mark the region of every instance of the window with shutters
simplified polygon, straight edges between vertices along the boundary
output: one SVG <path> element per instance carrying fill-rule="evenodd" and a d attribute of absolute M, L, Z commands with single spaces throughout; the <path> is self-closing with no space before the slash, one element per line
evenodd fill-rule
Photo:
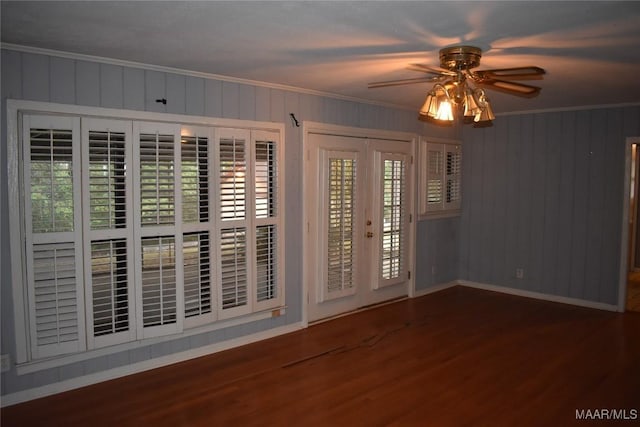
<path fill-rule="evenodd" d="M 272 132 L 234 129 L 221 129 L 217 131 L 219 196 L 217 201 L 219 242 L 218 273 L 219 282 L 218 297 L 221 319 L 258 310 L 264 310 L 280 306 L 282 299 L 282 289 L 279 266 L 282 262 L 280 237 L 279 185 L 279 145 L 277 135 Z"/>
<path fill-rule="evenodd" d="M 129 122 L 112 120 L 82 119 L 83 161 L 88 167 L 83 168 L 83 196 L 85 216 L 83 223 L 83 236 L 87 252 L 84 259 L 85 273 L 85 305 L 90 313 L 87 326 L 87 338 L 88 348 L 97 348 L 128 341 L 135 336 L 132 315 L 134 299 L 133 286 L 133 240 L 131 235 L 133 228 L 131 213 L 132 209 L 132 185 L 131 173 L 127 174 L 127 166 L 132 163 L 132 152 L 131 126 Z"/>
<path fill-rule="evenodd" d="M 278 162 L 279 146 L 274 134 L 266 132 L 252 132 L 252 155 L 254 167 L 253 190 L 254 209 L 253 216 L 255 237 L 253 239 L 255 246 L 253 259 L 255 263 L 255 303 L 257 307 L 265 309 L 276 307 L 281 299 L 281 292 L 279 276 L 279 258 L 281 258 L 279 248 L 279 220 L 278 199 L 279 166 Z"/>
<path fill-rule="evenodd" d="M 426 142 L 422 146 L 422 174 L 420 195 L 421 199 L 421 213 L 427 215 L 454 215 L 459 213 L 461 198 L 461 164 L 462 158 L 461 145 L 457 143 Z"/>
<path fill-rule="evenodd" d="M 206 128 L 188 127 L 183 126 L 181 132 L 181 177 L 183 242 L 182 246 L 184 285 L 184 325 L 187 327 L 205 324 L 215 320 L 214 296 L 212 287 L 214 282 L 212 259 L 215 253 L 212 246 L 213 226 L 211 213 L 213 202 L 212 190 L 214 175 L 210 172 L 214 169 L 212 151 L 210 145 L 212 141 L 211 130 Z"/>
<path fill-rule="evenodd" d="M 152 337 L 173 336 L 189 328 L 205 327 L 230 318 L 258 313 L 284 305 L 283 265 L 281 144 L 279 131 L 234 129 L 127 120 L 119 117 L 101 119 L 76 116 L 23 114 L 17 145 L 21 186 L 19 212 L 24 212 L 16 229 L 23 244 L 18 261 L 24 265 L 24 288 L 20 290 L 25 316 L 16 315 L 16 328 L 24 332 L 24 348 L 19 349 L 19 364 L 143 340 Z"/>
<path fill-rule="evenodd" d="M 80 173 L 80 120 L 75 118 L 26 116 L 23 121 L 23 157 L 25 161 L 23 171 L 25 214 L 25 243 L 27 299 L 31 353 L 35 359 L 84 350 L 86 343 L 84 324 L 84 290 L 82 286 L 82 239 L 76 224 L 81 224 Z"/>

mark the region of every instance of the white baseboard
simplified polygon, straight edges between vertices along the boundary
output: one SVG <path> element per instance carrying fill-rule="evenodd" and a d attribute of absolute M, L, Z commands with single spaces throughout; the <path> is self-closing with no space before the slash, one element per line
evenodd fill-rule
<path fill-rule="evenodd" d="M 1 399 L 0 407 L 5 407 L 43 397 L 118 378 L 173 364 L 195 358 L 208 355 L 233 348 L 296 331 L 305 328 L 300 321 L 293 324 L 282 326 L 253 334 L 206 346 L 149 360 L 107 370 L 43 386 L 4 395 Z"/>
<path fill-rule="evenodd" d="M 602 310 L 618 312 L 618 306 L 616 305 L 602 303 L 567 297 L 553 295 L 536 292 L 510 288 L 506 287 L 469 281 L 463 280 L 459 280 L 455 282 L 462 286 L 513 295 L 541 300 L 578 306 Z"/>
<path fill-rule="evenodd" d="M 453 281 L 451 282 L 434 285 L 426 289 L 420 290 L 415 292 L 414 297 L 420 297 L 446 289 L 459 285 L 458 281 Z"/>
<path fill-rule="evenodd" d="M 292 332 L 306 328 L 302 322 L 292 324 L 211 345 L 145 361 L 75 378 L 2 396 L 0 407 L 4 407 L 102 382 L 142 372 L 214 353 Z M 595 302 L 574 298 L 558 296 L 488 284 L 463 280 L 457 280 L 433 286 L 415 293 L 413 297 L 420 297 L 456 286 L 462 286 L 547 301 L 603 310 L 617 312 L 619 308 L 615 305 Z"/>

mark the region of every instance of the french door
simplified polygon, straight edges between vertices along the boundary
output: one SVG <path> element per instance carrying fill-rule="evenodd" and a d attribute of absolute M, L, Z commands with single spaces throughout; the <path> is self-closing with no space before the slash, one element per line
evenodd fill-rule
<path fill-rule="evenodd" d="M 411 197 L 411 141 L 390 140 L 308 133 L 307 176 L 305 195 L 307 225 L 306 248 L 306 281 L 308 288 L 308 318 L 311 322 L 403 296 L 408 294 L 410 277 L 409 269 L 410 225 L 412 204 Z"/>

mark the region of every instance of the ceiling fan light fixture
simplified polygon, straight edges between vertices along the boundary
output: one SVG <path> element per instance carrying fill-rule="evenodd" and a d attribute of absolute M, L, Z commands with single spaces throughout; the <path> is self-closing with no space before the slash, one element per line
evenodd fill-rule
<path fill-rule="evenodd" d="M 445 121 L 450 122 L 454 120 L 453 113 L 452 104 L 448 98 L 442 97 L 439 102 L 438 109 L 434 120 Z"/>
<path fill-rule="evenodd" d="M 482 89 L 478 89 L 478 104 L 480 108 L 479 112 L 476 115 L 473 122 L 480 123 L 490 122 L 495 119 L 495 116 L 490 105 L 489 100 Z"/>
<path fill-rule="evenodd" d="M 419 119 L 426 121 L 451 122 L 454 120 L 453 113 L 453 100 L 451 99 L 446 87 L 440 84 L 435 84 L 431 91 L 429 92 L 425 101 L 419 113 Z"/>
<path fill-rule="evenodd" d="M 512 80 L 541 79 L 546 70 L 536 66 L 526 66 L 498 69 L 472 70 L 480 65 L 483 50 L 474 46 L 461 45 L 446 47 L 440 50 L 440 68 L 419 64 L 412 64 L 408 69 L 428 73 L 427 77 L 370 83 L 369 88 L 375 88 L 425 82 L 437 82 L 429 92 L 418 116 L 419 120 L 446 126 L 456 123 L 473 123 L 475 127 L 490 126 L 495 117 L 483 88 L 501 91 L 513 95 L 529 98 L 539 95 L 541 88 L 516 82 Z M 483 87 L 475 89 L 474 85 Z"/>
<path fill-rule="evenodd" d="M 432 89 L 428 94 L 426 99 L 421 109 L 420 110 L 420 115 L 428 115 L 432 110 L 438 108 L 435 106 L 436 100 L 436 95 L 435 93 Z"/>
<path fill-rule="evenodd" d="M 464 117 L 475 117 L 480 110 L 480 108 L 476 99 L 474 92 L 471 88 L 467 87 L 464 98 Z"/>

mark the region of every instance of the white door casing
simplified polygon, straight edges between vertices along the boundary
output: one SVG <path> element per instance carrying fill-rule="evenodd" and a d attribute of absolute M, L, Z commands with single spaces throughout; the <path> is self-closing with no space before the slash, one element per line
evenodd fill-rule
<path fill-rule="evenodd" d="M 412 294 L 412 280 L 409 273 L 412 267 L 413 229 L 413 177 L 412 158 L 414 139 L 406 134 L 392 135 L 383 131 L 370 131 L 371 136 L 349 135 L 349 128 L 339 133 L 305 132 L 305 231 L 304 236 L 307 319 L 311 322 L 352 311 L 364 307 Z"/>

